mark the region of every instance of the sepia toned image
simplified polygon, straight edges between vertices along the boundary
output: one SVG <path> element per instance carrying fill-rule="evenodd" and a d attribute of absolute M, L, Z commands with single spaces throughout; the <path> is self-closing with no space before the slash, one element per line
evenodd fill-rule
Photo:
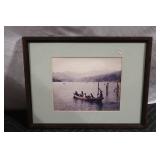
<path fill-rule="evenodd" d="M 121 58 L 112 57 L 114 58 L 52 58 L 52 71 L 53 93 L 53 109 L 56 111 L 115 111 L 120 110 L 120 103 L 121 81 Z"/>

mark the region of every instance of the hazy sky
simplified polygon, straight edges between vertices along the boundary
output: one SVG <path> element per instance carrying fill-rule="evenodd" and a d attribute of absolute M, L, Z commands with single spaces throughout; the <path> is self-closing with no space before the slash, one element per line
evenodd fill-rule
<path fill-rule="evenodd" d="M 52 58 L 52 71 L 55 72 L 72 72 L 81 74 L 92 73 L 97 73 L 95 72 L 103 73 L 107 73 L 116 71 L 120 71 L 121 69 L 121 58 Z"/>

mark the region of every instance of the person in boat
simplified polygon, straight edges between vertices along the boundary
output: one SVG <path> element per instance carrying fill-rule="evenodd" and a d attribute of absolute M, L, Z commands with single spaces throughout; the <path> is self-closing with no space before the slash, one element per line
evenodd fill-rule
<path fill-rule="evenodd" d="M 78 92 L 76 90 L 74 94 L 74 95 L 79 96 Z"/>
<path fill-rule="evenodd" d="M 91 94 L 91 98 L 95 98 L 91 92 L 90 96 Z"/>
<path fill-rule="evenodd" d="M 100 98 L 103 98 L 103 93 L 101 89 L 100 92 Z"/>
<path fill-rule="evenodd" d="M 80 96 L 83 97 L 84 95 L 83 91 L 82 90 Z"/>
<path fill-rule="evenodd" d="M 103 93 L 101 89 L 99 89 L 99 93 L 97 97 L 99 98 L 103 98 Z"/>
<path fill-rule="evenodd" d="M 88 96 L 85 92 L 84 94 L 85 98 L 90 99 L 91 98 L 89 94 Z"/>
<path fill-rule="evenodd" d="M 89 99 L 91 99 L 91 96 L 89 95 L 86 97 Z"/>

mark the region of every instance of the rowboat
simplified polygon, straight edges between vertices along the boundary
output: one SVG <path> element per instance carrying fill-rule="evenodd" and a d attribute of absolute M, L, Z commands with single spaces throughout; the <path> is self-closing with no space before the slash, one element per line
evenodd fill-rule
<path fill-rule="evenodd" d="M 78 94 L 78 93 L 76 90 L 75 93 L 73 93 L 73 98 L 76 99 L 87 101 L 89 102 L 102 103 L 103 98 L 104 100 L 102 92 L 99 87 L 99 81 L 98 83 L 98 91 L 97 95 L 99 95 L 97 98 L 93 97 L 92 93 L 91 96 L 86 96 L 86 92 L 83 96 L 83 94 Z"/>
<path fill-rule="evenodd" d="M 84 100 L 85 101 L 92 102 L 101 103 L 104 98 L 102 97 L 93 98 L 89 98 L 82 96 L 84 97 L 80 96 L 74 94 L 73 97 L 75 99 Z"/>

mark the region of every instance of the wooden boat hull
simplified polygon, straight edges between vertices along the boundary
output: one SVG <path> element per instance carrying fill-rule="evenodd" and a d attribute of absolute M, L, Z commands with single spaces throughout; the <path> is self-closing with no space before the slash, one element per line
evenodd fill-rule
<path fill-rule="evenodd" d="M 84 97 L 82 97 L 75 95 L 74 94 L 73 98 L 86 101 L 90 102 L 94 102 L 101 103 L 103 99 L 104 98 L 91 98 L 91 99 Z"/>

